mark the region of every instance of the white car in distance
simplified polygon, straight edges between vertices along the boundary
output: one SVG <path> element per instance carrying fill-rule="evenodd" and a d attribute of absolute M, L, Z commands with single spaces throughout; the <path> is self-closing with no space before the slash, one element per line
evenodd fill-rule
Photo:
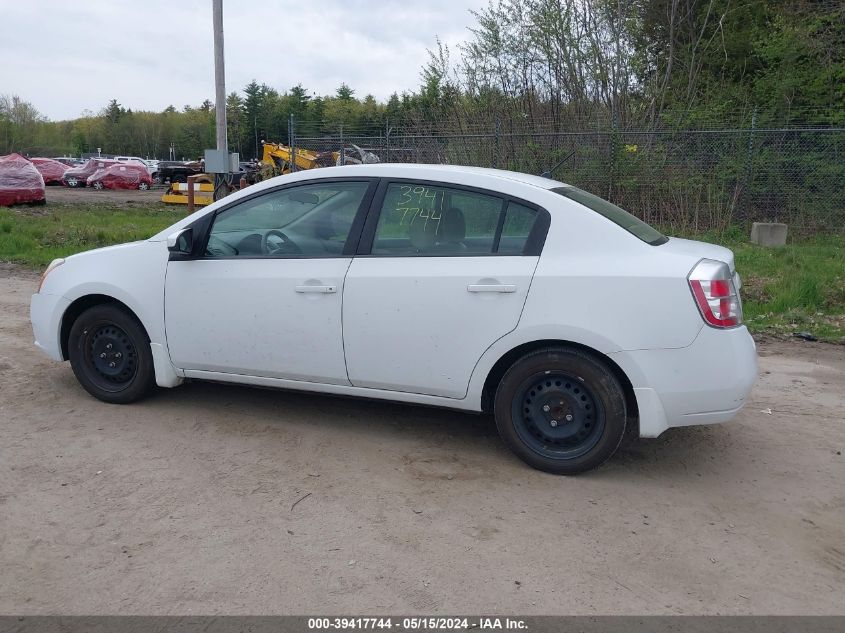
<path fill-rule="evenodd" d="M 152 178 L 157 171 L 158 161 L 149 160 L 131 156 L 115 156 L 114 160 L 125 163 L 133 163 L 143 165 Z"/>
<path fill-rule="evenodd" d="M 67 360 L 86 391 L 107 403 L 132 403 L 159 387 L 174 387 L 191 378 L 372 398 L 492 413 L 504 442 L 528 464 L 551 473 L 572 474 L 596 467 L 612 456 L 626 434 L 655 437 L 670 427 L 728 421 L 741 409 L 757 375 L 755 344 L 743 324 L 733 252 L 719 246 L 665 236 L 613 204 L 562 182 L 512 172 L 457 166 L 373 164 L 303 171 L 262 182 L 206 207 L 147 240 L 85 252 L 51 262 L 30 305 L 36 345 L 57 361 Z"/>

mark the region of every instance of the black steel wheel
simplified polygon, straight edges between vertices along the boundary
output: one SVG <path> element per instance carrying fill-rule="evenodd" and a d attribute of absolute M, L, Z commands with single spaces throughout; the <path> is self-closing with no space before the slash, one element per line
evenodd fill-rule
<path fill-rule="evenodd" d="M 68 349 L 72 368 L 80 384 L 91 394 L 101 400 L 112 403 L 130 403 L 146 395 L 154 388 L 154 372 L 149 340 L 141 325 L 133 316 L 114 304 L 105 304 L 92 307 L 81 314 L 71 328 L 68 341 Z"/>
<path fill-rule="evenodd" d="M 506 373 L 497 390 L 494 409 L 497 426 L 504 441 L 521 458 L 533 467 L 557 474 L 574 474 L 597 467 L 614 453 L 624 436 L 626 421 L 624 392 L 614 374 L 602 363 L 591 355 L 576 349 L 550 348 L 530 353 L 519 360 Z"/>

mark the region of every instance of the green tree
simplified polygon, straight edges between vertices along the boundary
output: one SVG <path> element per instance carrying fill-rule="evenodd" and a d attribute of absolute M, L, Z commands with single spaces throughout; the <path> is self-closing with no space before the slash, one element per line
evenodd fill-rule
<path fill-rule="evenodd" d="M 355 91 L 348 86 L 344 81 L 336 91 L 336 98 L 341 101 L 345 102 L 349 102 L 353 100 Z"/>

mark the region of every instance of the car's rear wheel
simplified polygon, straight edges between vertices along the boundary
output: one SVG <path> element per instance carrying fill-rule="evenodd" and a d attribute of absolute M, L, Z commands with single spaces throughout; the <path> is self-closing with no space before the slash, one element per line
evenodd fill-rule
<path fill-rule="evenodd" d="M 494 406 L 494 413 L 499 433 L 509 448 L 528 464 L 540 470 L 557 474 L 575 474 L 598 467 L 613 455 L 624 437 L 626 425 L 626 412 L 624 392 L 616 376 L 601 362 L 591 355 L 576 349 L 562 347 L 537 350 L 521 358 L 506 372 L 497 389 Z"/>
<path fill-rule="evenodd" d="M 149 189 L 149 184 L 145 182 L 140 182 L 138 188 L 140 190 L 145 191 Z"/>
<path fill-rule="evenodd" d="M 66 180 L 67 185 L 72 188 L 75 188 L 79 186 L 79 182 L 77 178 L 71 177 Z"/>
<path fill-rule="evenodd" d="M 99 181 L 96 182 L 92 184 L 93 188 L 97 190 L 102 190 L 104 187 L 103 183 Z"/>
<path fill-rule="evenodd" d="M 120 307 L 108 303 L 90 308 L 78 317 L 70 329 L 68 347 L 71 366 L 80 384 L 93 396 L 105 402 L 120 404 L 129 403 L 144 397 L 152 391 L 155 385 L 152 355 L 148 337 L 137 319 Z"/>

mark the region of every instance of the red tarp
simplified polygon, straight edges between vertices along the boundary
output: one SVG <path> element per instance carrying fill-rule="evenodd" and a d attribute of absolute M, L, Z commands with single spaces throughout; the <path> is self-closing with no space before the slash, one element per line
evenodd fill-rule
<path fill-rule="evenodd" d="M 86 163 L 81 166 L 68 169 L 63 176 L 63 183 L 73 187 L 85 187 L 86 180 L 98 170 L 117 163 L 118 162 L 110 159 L 89 159 Z"/>
<path fill-rule="evenodd" d="M 103 188 L 114 189 L 137 189 L 141 188 L 142 184 L 147 188 L 152 185 L 152 180 L 146 167 L 140 164 L 128 163 L 118 163 L 98 170 L 87 179 L 88 186 L 95 186 L 102 185 Z"/>
<path fill-rule="evenodd" d="M 9 206 L 20 203 L 40 202 L 45 200 L 45 187 L 43 178 L 32 162 L 18 154 L 14 153 L 9 155 L 0 157 L 0 206 Z"/>
<path fill-rule="evenodd" d="M 52 183 L 61 184 L 63 176 L 68 167 L 67 165 L 58 161 L 48 158 L 32 158 L 31 161 L 42 175 L 46 186 Z"/>

